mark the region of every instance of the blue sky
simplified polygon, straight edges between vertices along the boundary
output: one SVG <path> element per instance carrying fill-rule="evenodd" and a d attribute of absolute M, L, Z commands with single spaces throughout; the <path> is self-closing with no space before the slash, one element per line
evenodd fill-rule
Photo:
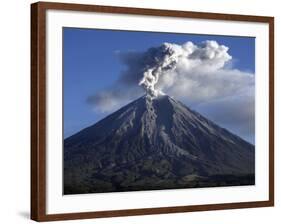
<path fill-rule="evenodd" d="M 244 72 L 255 73 L 255 38 L 207 35 L 179 34 L 144 32 L 119 31 L 107 30 L 65 28 L 63 30 L 63 57 L 64 95 L 64 136 L 65 138 L 77 132 L 82 129 L 95 123 L 107 114 L 97 112 L 86 102 L 88 97 L 105 89 L 112 85 L 119 78 L 121 71 L 125 69 L 118 56 L 118 52 L 139 51 L 144 51 L 151 47 L 158 46 L 165 42 L 180 44 L 190 41 L 196 44 L 206 40 L 215 40 L 220 44 L 230 47 L 228 52 L 233 58 L 232 63 L 234 68 Z M 236 133 L 247 140 L 253 142 L 253 136 L 247 136 L 247 133 Z"/>

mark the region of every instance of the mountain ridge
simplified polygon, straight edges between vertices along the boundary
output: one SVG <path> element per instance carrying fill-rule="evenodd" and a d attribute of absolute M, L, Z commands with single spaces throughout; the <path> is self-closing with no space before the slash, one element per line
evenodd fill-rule
<path fill-rule="evenodd" d="M 221 181 L 217 181 L 219 186 L 227 186 L 236 183 L 235 185 L 254 184 L 254 146 L 204 117 L 200 114 L 190 109 L 180 102 L 166 95 L 162 95 L 154 99 L 143 96 L 128 104 L 89 127 L 82 130 L 76 134 L 69 137 L 64 141 L 64 190 L 66 194 L 76 193 L 103 192 L 150 189 L 175 188 L 198 186 L 202 187 L 216 184 L 210 178 L 214 179 L 224 176 L 229 176 Z M 231 183 L 221 183 L 230 177 Z M 249 177 L 247 182 L 244 177 Z M 240 178 L 243 183 L 238 183 Z"/>

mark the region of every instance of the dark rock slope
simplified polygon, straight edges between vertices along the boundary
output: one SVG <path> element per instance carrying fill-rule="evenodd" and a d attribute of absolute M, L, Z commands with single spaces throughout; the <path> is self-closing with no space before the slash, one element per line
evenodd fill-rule
<path fill-rule="evenodd" d="M 253 145 L 215 124 L 171 97 L 164 95 L 152 100 L 144 96 L 127 105 L 93 125 L 64 140 L 64 194 L 94 193 L 101 192 L 161 189 L 176 188 L 201 187 L 239 185 L 249 185 L 254 184 L 255 154 Z"/>

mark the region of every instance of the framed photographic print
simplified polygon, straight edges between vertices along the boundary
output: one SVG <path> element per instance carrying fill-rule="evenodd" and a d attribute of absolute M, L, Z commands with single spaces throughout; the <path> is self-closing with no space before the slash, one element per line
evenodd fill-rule
<path fill-rule="evenodd" d="M 273 206 L 274 200 L 274 21 L 272 17 L 132 8 L 40 2 L 31 5 L 31 166 L 31 219 L 38 221 L 45 221 L 153 214 Z"/>

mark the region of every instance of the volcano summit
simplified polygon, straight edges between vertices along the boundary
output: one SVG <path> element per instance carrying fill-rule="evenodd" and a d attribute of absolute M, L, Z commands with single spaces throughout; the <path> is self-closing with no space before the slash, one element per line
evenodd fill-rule
<path fill-rule="evenodd" d="M 182 188 L 251 185 L 255 184 L 255 146 L 249 143 L 225 129 L 220 127 L 196 112 L 190 109 L 180 102 L 166 95 L 162 95 L 152 100 L 144 96 L 132 102 L 93 125 L 64 140 L 64 194 L 74 194 L 142 190 Z"/>

